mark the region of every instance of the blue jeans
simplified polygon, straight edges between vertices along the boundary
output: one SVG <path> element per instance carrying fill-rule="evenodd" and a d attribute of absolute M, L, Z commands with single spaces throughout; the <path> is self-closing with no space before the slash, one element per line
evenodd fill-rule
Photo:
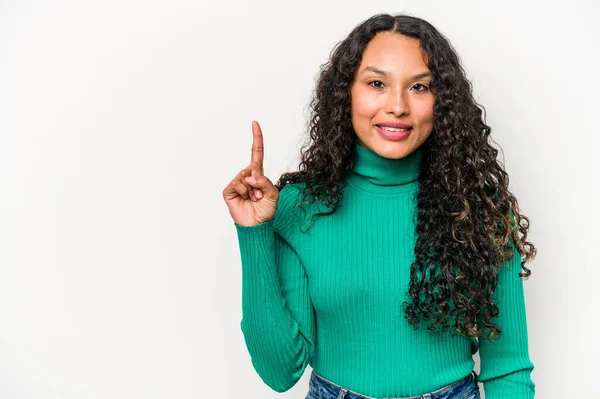
<path fill-rule="evenodd" d="M 440 388 L 432 392 L 426 393 L 416 396 L 397 398 L 383 398 L 386 399 L 480 399 L 480 395 L 479 388 L 477 384 L 477 374 L 473 370 L 469 375 L 457 381 Z M 320 376 L 313 370 L 309 380 L 309 391 L 305 399 L 377 399 L 372 397 L 366 396 L 342 387 L 333 383 Z"/>

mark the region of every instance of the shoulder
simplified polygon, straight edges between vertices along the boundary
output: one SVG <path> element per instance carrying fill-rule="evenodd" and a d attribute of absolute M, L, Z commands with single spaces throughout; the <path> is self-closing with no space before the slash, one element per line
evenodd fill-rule
<path fill-rule="evenodd" d="M 305 183 L 301 182 L 297 183 L 288 183 L 280 190 L 279 194 L 279 198 L 277 208 L 277 213 L 286 213 L 291 211 L 296 205 L 302 201 L 303 192 L 305 187 Z"/>
<path fill-rule="evenodd" d="M 318 214 L 327 214 L 331 213 L 331 209 L 322 203 L 320 199 L 314 199 L 313 194 L 308 191 L 306 182 L 298 182 L 296 183 L 289 183 L 280 190 L 279 199 L 275 217 L 275 228 L 277 232 L 282 231 L 290 234 L 299 232 L 306 233 L 312 224 L 314 216 Z"/>
<path fill-rule="evenodd" d="M 294 226 L 298 226 L 300 219 L 300 210 L 298 206 L 301 202 L 305 185 L 304 183 L 288 183 L 280 190 L 276 212 L 274 219 L 274 227 L 277 232 L 282 233 L 286 235 L 292 231 Z"/>

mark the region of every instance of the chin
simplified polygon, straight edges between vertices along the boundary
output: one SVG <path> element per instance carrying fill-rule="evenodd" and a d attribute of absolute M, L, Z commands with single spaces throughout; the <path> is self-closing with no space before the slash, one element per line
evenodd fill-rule
<path fill-rule="evenodd" d="M 405 141 L 392 141 L 383 139 L 383 142 L 379 141 L 371 147 L 374 151 L 381 156 L 388 158 L 395 159 L 399 159 L 405 157 L 412 152 L 412 144 Z"/>

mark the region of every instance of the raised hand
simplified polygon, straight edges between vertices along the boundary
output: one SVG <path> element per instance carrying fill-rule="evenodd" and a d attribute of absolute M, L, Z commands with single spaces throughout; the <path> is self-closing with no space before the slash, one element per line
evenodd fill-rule
<path fill-rule="evenodd" d="M 267 177 L 263 175 L 263 167 L 264 151 L 262 131 L 257 121 L 252 121 L 253 140 L 250 165 L 240 171 L 234 178 L 225 188 L 222 194 L 231 215 L 235 223 L 244 226 L 253 226 L 273 219 L 276 211 L 279 195 L 279 191 Z"/>

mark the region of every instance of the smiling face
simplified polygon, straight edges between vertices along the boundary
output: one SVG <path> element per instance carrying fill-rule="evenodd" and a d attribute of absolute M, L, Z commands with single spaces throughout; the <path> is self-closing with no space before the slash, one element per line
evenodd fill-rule
<path fill-rule="evenodd" d="M 419 147 L 430 135 L 433 127 L 435 94 L 430 90 L 431 73 L 424 60 L 418 39 L 406 37 L 397 33 L 379 32 L 369 43 L 363 53 L 362 59 L 351 87 L 352 124 L 361 145 L 384 157 L 396 159 L 405 157 Z M 402 138 L 402 133 L 380 130 L 379 125 L 387 123 L 402 123 L 412 127 L 407 136 Z"/>

